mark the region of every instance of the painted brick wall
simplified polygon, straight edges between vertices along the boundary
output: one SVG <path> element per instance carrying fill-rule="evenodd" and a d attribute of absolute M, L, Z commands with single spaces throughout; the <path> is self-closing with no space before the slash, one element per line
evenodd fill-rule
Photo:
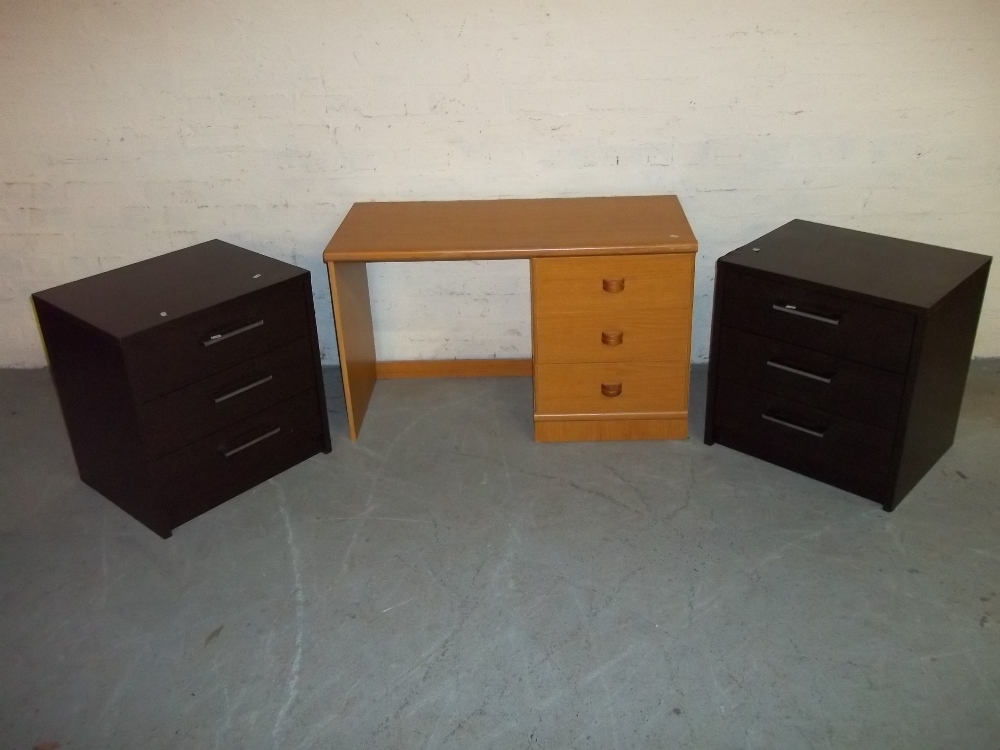
<path fill-rule="evenodd" d="M 0 1 L 0 366 L 39 366 L 44 360 L 28 293 L 215 236 L 311 268 L 326 361 L 337 361 L 320 252 L 353 201 L 678 193 L 700 241 L 693 356 L 706 357 L 714 259 L 795 216 L 995 255 L 1000 239 L 1000 11 L 995 0 L 869 0 L 723 2 L 719 0 L 406 1 L 314 0 L 64 0 L 53 2 Z M 526 356 L 530 352 L 527 265 L 512 261 L 486 264 L 394 264 L 374 268 L 371 281 L 380 358 Z M 977 356 L 1000 356 L 1000 269 L 995 270 L 976 348 Z"/>

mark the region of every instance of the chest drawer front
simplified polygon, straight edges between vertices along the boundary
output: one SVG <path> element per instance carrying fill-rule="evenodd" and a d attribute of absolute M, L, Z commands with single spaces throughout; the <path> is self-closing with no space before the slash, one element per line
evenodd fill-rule
<path fill-rule="evenodd" d="M 535 419 L 571 415 L 581 418 L 597 415 L 674 416 L 687 412 L 687 375 L 689 367 L 687 362 L 672 363 L 595 363 L 573 364 L 536 364 L 534 371 L 535 403 Z"/>
<path fill-rule="evenodd" d="M 791 344 L 726 327 L 721 332 L 718 368 L 721 378 L 792 399 L 850 419 L 891 430 L 895 428 L 903 396 L 904 376 Z"/>
<path fill-rule="evenodd" d="M 125 347 L 130 375 L 139 401 L 146 401 L 223 370 L 282 345 L 308 335 L 308 322 L 304 286 L 298 279 L 215 306 L 187 317 L 176 324 L 154 329 L 126 340 Z"/>
<path fill-rule="evenodd" d="M 588 311 L 574 314 L 553 314 L 537 316 L 534 322 L 534 343 L 535 361 L 542 363 L 665 361 L 689 360 L 691 313 L 689 308 L 671 308 L 666 310 L 648 309 L 631 309 L 613 313 Z"/>
<path fill-rule="evenodd" d="M 316 392 L 309 391 L 279 404 L 200 442 L 176 452 L 154 464 L 153 473 L 163 506 L 176 525 L 206 511 L 322 450 L 321 424 Z"/>
<path fill-rule="evenodd" d="M 587 313 L 613 314 L 628 310 L 664 310 L 670 308 L 690 308 L 692 303 L 694 257 L 689 254 L 668 255 L 602 256 L 555 258 L 535 258 L 531 261 L 533 313 L 539 319 L 552 315 Z"/>
<path fill-rule="evenodd" d="M 140 408 L 148 454 L 155 456 L 163 455 L 315 386 L 315 371 L 309 339 L 302 339 L 284 346 L 146 403 Z"/>
<path fill-rule="evenodd" d="M 833 415 L 778 396 L 722 380 L 718 385 L 715 419 L 716 439 L 722 444 L 861 494 L 879 494 L 888 475 L 893 443 L 891 432 Z"/>
<path fill-rule="evenodd" d="M 268 476 L 274 473 L 271 465 L 276 457 L 280 457 L 287 446 L 304 440 L 317 441 L 320 434 L 320 414 L 316 392 L 311 390 L 279 403 L 151 463 L 151 476 L 156 486 L 161 487 L 165 497 L 174 497 L 181 488 L 198 485 L 201 481 L 218 482 L 244 474 L 258 466 L 268 468 Z"/>
<path fill-rule="evenodd" d="M 791 284 L 775 282 L 752 275 L 727 270 L 724 278 L 722 322 L 726 325 L 901 373 L 906 371 L 915 323 L 912 315 L 867 304 L 831 293 L 820 292 Z"/>

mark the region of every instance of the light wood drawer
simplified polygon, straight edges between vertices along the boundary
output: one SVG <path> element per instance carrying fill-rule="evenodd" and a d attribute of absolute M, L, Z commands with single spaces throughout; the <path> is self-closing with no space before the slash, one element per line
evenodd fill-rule
<path fill-rule="evenodd" d="M 556 314 L 581 313 L 613 313 L 628 310 L 663 310 L 671 308 L 690 308 L 692 304 L 694 256 L 690 254 L 665 254 L 661 255 L 602 256 L 556 258 L 535 258 L 531 260 L 533 314 L 539 319 Z"/>
<path fill-rule="evenodd" d="M 595 311 L 537 316 L 534 322 L 534 357 L 536 362 L 543 363 L 688 361 L 691 323 L 691 311 L 687 308 L 672 308 L 665 310 L 639 308 L 613 313 Z"/>
<path fill-rule="evenodd" d="M 535 364 L 534 373 L 535 420 L 564 419 L 569 416 L 581 419 L 593 419 L 608 415 L 618 418 L 634 417 L 639 418 L 678 416 L 686 413 L 689 364 L 685 361 L 674 363 L 594 363 L 572 364 Z"/>

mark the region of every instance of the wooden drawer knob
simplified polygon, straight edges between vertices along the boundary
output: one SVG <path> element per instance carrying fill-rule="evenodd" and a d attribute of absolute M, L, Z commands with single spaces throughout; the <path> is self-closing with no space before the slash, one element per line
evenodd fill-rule
<path fill-rule="evenodd" d="M 622 391 L 622 383 L 601 383 L 601 392 L 604 397 L 616 397 L 621 395 Z"/>
<path fill-rule="evenodd" d="M 623 343 L 623 331 L 604 331 L 601 335 L 602 344 L 609 346 L 617 346 Z"/>
<path fill-rule="evenodd" d="M 603 290 L 610 293 L 615 293 L 623 291 L 625 286 L 625 278 L 604 278 L 602 284 Z"/>

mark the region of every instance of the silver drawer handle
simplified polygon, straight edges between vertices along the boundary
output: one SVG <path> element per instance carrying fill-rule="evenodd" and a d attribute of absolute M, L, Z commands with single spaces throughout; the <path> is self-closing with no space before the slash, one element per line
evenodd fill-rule
<path fill-rule="evenodd" d="M 262 435 L 224 453 L 224 457 L 228 458 L 252 446 L 277 434 L 282 430 L 279 426 Z"/>
<path fill-rule="evenodd" d="M 832 377 L 828 377 L 804 370 L 789 366 L 773 360 L 768 360 L 766 363 L 767 366 L 803 377 L 811 379 L 828 384 L 832 382 Z"/>
<path fill-rule="evenodd" d="M 832 317 L 819 314 L 798 309 L 796 305 L 788 305 L 772 304 L 772 309 L 778 311 L 798 316 L 832 325 L 839 325 L 840 321 L 840 317 Z"/>
<path fill-rule="evenodd" d="M 264 325 L 264 320 L 262 319 L 255 322 L 221 334 L 216 334 L 211 336 L 202 342 L 205 347 L 218 343 L 227 339 L 249 331 Z"/>
<path fill-rule="evenodd" d="M 232 391 L 224 395 L 213 398 L 214 403 L 218 404 L 231 398 L 246 392 L 250 390 L 273 380 L 273 376 L 269 375 L 261 378 L 249 384 Z"/>
<path fill-rule="evenodd" d="M 805 433 L 818 438 L 823 438 L 825 435 L 825 431 L 818 431 L 784 420 L 772 416 L 766 413 L 761 414 L 761 416 L 764 420 L 781 425 L 785 427 Z"/>

